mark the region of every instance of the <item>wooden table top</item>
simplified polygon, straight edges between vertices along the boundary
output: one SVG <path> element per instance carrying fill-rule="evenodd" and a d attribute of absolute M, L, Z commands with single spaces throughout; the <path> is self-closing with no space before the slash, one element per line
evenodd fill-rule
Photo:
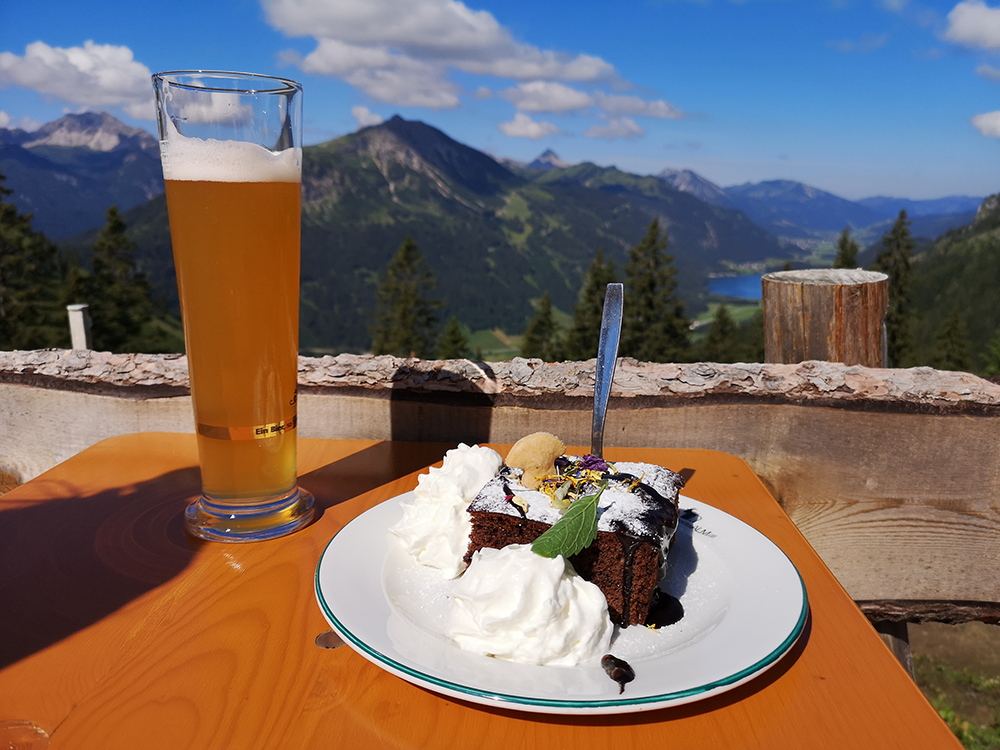
<path fill-rule="evenodd" d="M 199 542 L 183 533 L 182 510 L 199 489 L 196 446 L 192 435 L 149 433 L 106 439 L 0 499 L 0 722 L 29 721 L 50 735 L 50 748 L 96 749 L 209 748 L 566 748 L 857 748 L 861 747 L 952 748 L 961 747 L 840 586 L 744 461 L 712 450 L 606 449 L 609 460 L 641 460 L 694 471 L 684 494 L 735 515 L 771 538 L 795 563 L 806 585 L 811 611 L 804 635 L 790 653 L 765 673 L 730 692 L 687 705 L 625 715 L 565 716 L 522 713 L 446 699 L 382 671 L 348 648 L 320 649 L 313 640 L 328 627 L 314 598 L 313 575 L 322 550 L 337 530 L 362 511 L 415 486 L 417 475 L 453 445 L 364 441 L 300 440 L 300 483 L 314 493 L 322 514 L 311 527 L 283 539 L 244 545 Z"/>

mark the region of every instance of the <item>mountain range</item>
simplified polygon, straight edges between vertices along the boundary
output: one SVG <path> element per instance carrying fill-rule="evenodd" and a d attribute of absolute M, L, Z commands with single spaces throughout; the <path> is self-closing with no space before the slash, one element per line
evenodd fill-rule
<path fill-rule="evenodd" d="M 125 125 L 107 113 L 69 114 L 32 132 L 0 128 L 0 169 L 16 192 L 14 202 L 21 211 L 34 213 L 34 227 L 59 240 L 101 224 L 106 207 L 116 203 L 123 212 L 164 192 L 155 138 L 144 130 Z M 775 236 L 786 239 L 823 238 L 846 227 L 863 237 L 880 235 L 903 208 L 908 212 L 915 236 L 931 239 L 949 229 L 970 223 L 983 197 L 955 195 L 927 201 L 878 196 L 851 201 L 796 181 L 776 180 L 721 187 L 690 170 L 666 169 L 655 176 L 674 188 L 716 206 L 738 209 Z M 562 171 L 575 168 L 548 148 L 529 164 L 501 158 L 498 162 L 508 170 L 532 180 L 551 170 Z"/>
<path fill-rule="evenodd" d="M 458 142 L 428 124 L 396 118 L 303 150 L 302 348 L 316 352 L 365 349 L 377 277 L 407 235 L 414 237 L 438 277 L 445 315 L 454 314 L 471 329 L 500 328 L 512 333 L 523 330 L 538 298 L 547 290 L 558 308 L 571 311 L 584 275 L 599 246 L 620 268 L 655 216 L 667 232 L 682 295 L 693 312 L 704 305 L 705 276 L 731 264 L 791 260 L 803 242 L 829 241 L 845 226 L 877 238 L 904 207 L 912 215 L 915 236 L 919 221 L 934 223 L 956 227 L 963 211 L 974 211 L 980 200 L 961 196 L 929 202 L 882 198 L 849 201 L 794 181 L 775 181 L 722 188 L 685 169 L 643 176 L 589 163 L 570 165 L 549 150 L 530 163 L 500 160 Z M 139 247 L 138 260 L 158 293 L 176 307 L 176 290 L 156 140 L 144 131 L 127 127 L 107 114 L 68 115 L 32 133 L 0 129 L 0 167 L 18 210 L 34 212 L 34 225 L 85 259 L 108 206 L 118 204 Z"/>
<path fill-rule="evenodd" d="M 784 254 L 779 241 L 735 210 L 711 205 L 673 189 L 654 177 L 638 178 L 608 167 L 552 168 L 536 180 L 515 172 L 486 154 L 459 143 L 426 124 L 397 118 L 306 149 L 303 156 L 302 346 L 315 349 L 366 346 L 377 276 L 408 234 L 414 237 L 437 276 L 447 315 L 453 314 L 473 330 L 496 327 L 520 333 L 533 313 L 532 302 L 548 291 L 559 309 L 572 310 L 585 273 L 599 247 L 622 268 L 626 264 L 628 248 L 640 241 L 654 215 L 667 231 L 681 287 L 692 301 L 699 296 L 706 271 L 728 258 L 748 260 Z"/>
<path fill-rule="evenodd" d="M 103 214 L 109 206 L 116 205 L 123 211 L 150 200 L 164 191 L 156 139 L 144 130 L 128 126 L 106 113 L 85 113 L 65 116 L 32 132 L 0 128 L 0 172 L 6 176 L 7 187 L 15 191 L 12 200 L 21 212 L 33 214 L 33 226 L 54 239 L 63 239 L 103 223 Z"/>
<path fill-rule="evenodd" d="M 657 176 L 680 190 L 691 193 L 712 204 L 731 207 L 743 211 L 756 223 L 780 237 L 791 240 L 828 239 L 846 227 L 863 242 L 877 240 L 898 216 L 900 210 L 906 210 L 911 223 L 911 232 L 917 237 L 932 239 L 949 229 L 965 225 L 972 221 L 983 197 L 953 196 L 930 200 L 913 200 L 877 196 L 851 201 L 802 183 L 788 180 L 775 180 L 720 187 L 689 170 L 664 169 Z"/>

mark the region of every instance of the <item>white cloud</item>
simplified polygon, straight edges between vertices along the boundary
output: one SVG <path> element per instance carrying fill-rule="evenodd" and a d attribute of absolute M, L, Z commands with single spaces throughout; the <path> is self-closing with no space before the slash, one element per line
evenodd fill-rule
<path fill-rule="evenodd" d="M 980 0 L 964 0 L 954 7 L 948 15 L 948 27 L 945 33 L 945 38 L 965 46 L 992 49 L 1000 48 L 1000 8 L 991 8 Z"/>
<path fill-rule="evenodd" d="M 536 140 L 551 135 L 557 135 L 560 131 L 555 124 L 548 122 L 536 122 L 528 115 L 521 113 L 516 113 L 513 121 L 498 124 L 498 129 L 509 137 L 521 137 Z"/>
<path fill-rule="evenodd" d="M 224 92 L 209 92 L 207 99 L 203 92 L 178 87 L 171 89 L 170 98 L 171 117 L 178 116 L 191 123 L 237 122 L 246 123 L 252 121 L 253 111 L 249 105 L 242 104 L 239 94 Z"/>
<path fill-rule="evenodd" d="M 355 45 L 394 45 L 413 50 L 421 49 L 439 57 L 452 57 L 470 53 L 481 48 L 506 49 L 513 44 L 512 39 L 489 12 L 472 10 L 462 3 L 451 0 L 340 0 L 334 3 L 327 0 L 263 0 L 263 5 L 271 24 L 294 36 L 312 36 L 318 39 L 336 39 Z"/>
<path fill-rule="evenodd" d="M 381 124 L 384 120 L 381 116 L 370 111 L 367 107 L 361 106 L 353 106 L 351 112 L 360 128 Z"/>
<path fill-rule="evenodd" d="M 559 113 L 582 109 L 591 105 L 595 101 L 589 94 L 557 82 L 543 81 L 531 81 L 503 91 L 497 95 L 514 104 L 518 110 L 539 113 Z"/>
<path fill-rule="evenodd" d="M 417 106 L 432 109 L 449 109 L 459 106 L 459 87 L 451 82 L 427 77 L 418 71 L 396 68 L 387 69 L 361 69 L 344 76 L 344 80 L 378 100 L 402 106 Z"/>
<path fill-rule="evenodd" d="M 335 39 L 320 39 L 316 49 L 303 59 L 296 60 L 291 53 L 285 55 L 286 61 L 297 63 L 305 72 L 327 75 L 342 76 L 357 70 L 414 67 L 414 62 L 404 57 L 393 54 L 384 47 L 373 47 L 351 44 Z"/>
<path fill-rule="evenodd" d="M 523 80 L 536 78 L 559 79 L 582 82 L 594 82 L 598 81 L 619 82 L 618 76 L 613 67 L 598 57 L 581 54 L 574 58 L 567 55 L 526 46 L 520 46 L 514 55 L 498 57 L 494 59 L 475 59 L 462 61 L 457 67 L 465 72 Z"/>
<path fill-rule="evenodd" d="M 316 49 L 304 58 L 293 52 L 285 52 L 280 56 L 284 62 L 297 65 L 306 73 L 334 76 L 342 79 L 380 101 L 405 106 L 423 106 L 434 109 L 457 108 L 459 87 L 444 78 L 445 67 L 440 64 L 433 64 L 393 52 L 384 46 L 369 46 L 353 44 L 336 39 L 319 39 Z"/>
<path fill-rule="evenodd" d="M 27 45 L 23 57 L 9 52 L 0 52 L 0 83 L 13 84 L 87 108 L 123 106 L 132 117 L 154 120 L 154 110 L 149 68 L 135 60 L 132 51 L 126 46 L 102 45 L 87 40 L 82 47 L 57 48 L 38 41 Z"/>
<path fill-rule="evenodd" d="M 316 38 L 317 47 L 302 59 L 296 53 L 284 53 L 284 60 L 300 65 L 305 72 L 339 77 L 379 100 L 400 105 L 417 105 L 440 109 L 458 106 L 459 89 L 449 78 L 452 71 L 525 80 L 537 79 L 621 83 L 613 66 L 598 57 L 582 54 L 574 56 L 521 43 L 487 11 L 477 11 L 455 0 L 261 0 L 270 24 L 289 35 Z"/>
<path fill-rule="evenodd" d="M 1000 138 L 1000 111 L 996 111 L 988 113 L 980 114 L 972 116 L 971 121 L 974 127 L 984 136 Z"/>
<path fill-rule="evenodd" d="M 0 111 L 0 128 L 15 129 L 20 129 L 29 132 L 35 131 L 42 127 L 43 122 L 26 116 L 16 120 L 4 111 Z"/>
<path fill-rule="evenodd" d="M 595 95 L 595 100 L 598 106 L 610 115 L 620 115 L 641 116 L 665 119 L 683 119 L 686 115 L 672 104 L 663 100 L 647 101 L 635 96 L 608 95 L 598 91 Z"/>
<path fill-rule="evenodd" d="M 861 36 L 858 40 L 833 40 L 826 42 L 828 46 L 840 52 L 847 53 L 867 54 L 876 50 L 884 46 L 888 40 L 888 34 L 883 34 L 877 35 L 866 33 Z"/>
<path fill-rule="evenodd" d="M 473 95 L 475 99 L 482 100 L 487 100 L 492 99 L 493 95 L 493 91 L 485 86 L 479 86 L 475 91 Z"/>
<path fill-rule="evenodd" d="M 645 136 L 645 132 L 635 121 L 628 117 L 607 120 L 606 125 L 594 125 L 584 132 L 584 136 L 611 140 L 621 139 L 632 140 Z"/>
<path fill-rule="evenodd" d="M 1000 81 L 1000 70 L 989 65 L 984 64 L 977 67 L 975 71 L 977 74 L 989 80 Z"/>

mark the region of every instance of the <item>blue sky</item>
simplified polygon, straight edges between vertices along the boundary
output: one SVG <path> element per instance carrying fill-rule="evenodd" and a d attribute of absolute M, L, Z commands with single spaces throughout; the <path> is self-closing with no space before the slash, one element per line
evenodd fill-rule
<path fill-rule="evenodd" d="M 665 168 L 691 169 L 722 186 L 773 179 L 793 179 L 853 200 L 878 194 L 919 199 L 961 194 L 983 196 L 1000 191 L 1000 2 L 897 0 L 623 0 L 596 2 L 584 0 L 346 0 L 177 0 L 169 5 L 138 0 L 4 2 L 0 3 L 0 127 L 36 127 L 70 112 L 105 109 L 131 125 L 153 129 L 149 72 L 189 68 L 238 70 L 287 76 L 304 82 L 306 143 L 319 143 L 396 114 L 429 123 L 462 142 L 495 155 L 529 161 L 549 147 L 569 162 L 588 161 L 652 175 Z"/>

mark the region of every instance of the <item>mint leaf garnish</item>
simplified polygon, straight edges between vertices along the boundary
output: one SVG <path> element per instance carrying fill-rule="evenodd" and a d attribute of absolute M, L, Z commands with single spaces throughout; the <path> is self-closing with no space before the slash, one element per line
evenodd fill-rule
<path fill-rule="evenodd" d="M 597 538 L 597 511 L 598 501 L 606 486 L 605 481 L 595 494 L 580 497 L 573 502 L 561 519 L 532 542 L 532 551 L 541 556 L 551 558 L 561 555 L 566 558 L 576 554 L 590 545 Z"/>

